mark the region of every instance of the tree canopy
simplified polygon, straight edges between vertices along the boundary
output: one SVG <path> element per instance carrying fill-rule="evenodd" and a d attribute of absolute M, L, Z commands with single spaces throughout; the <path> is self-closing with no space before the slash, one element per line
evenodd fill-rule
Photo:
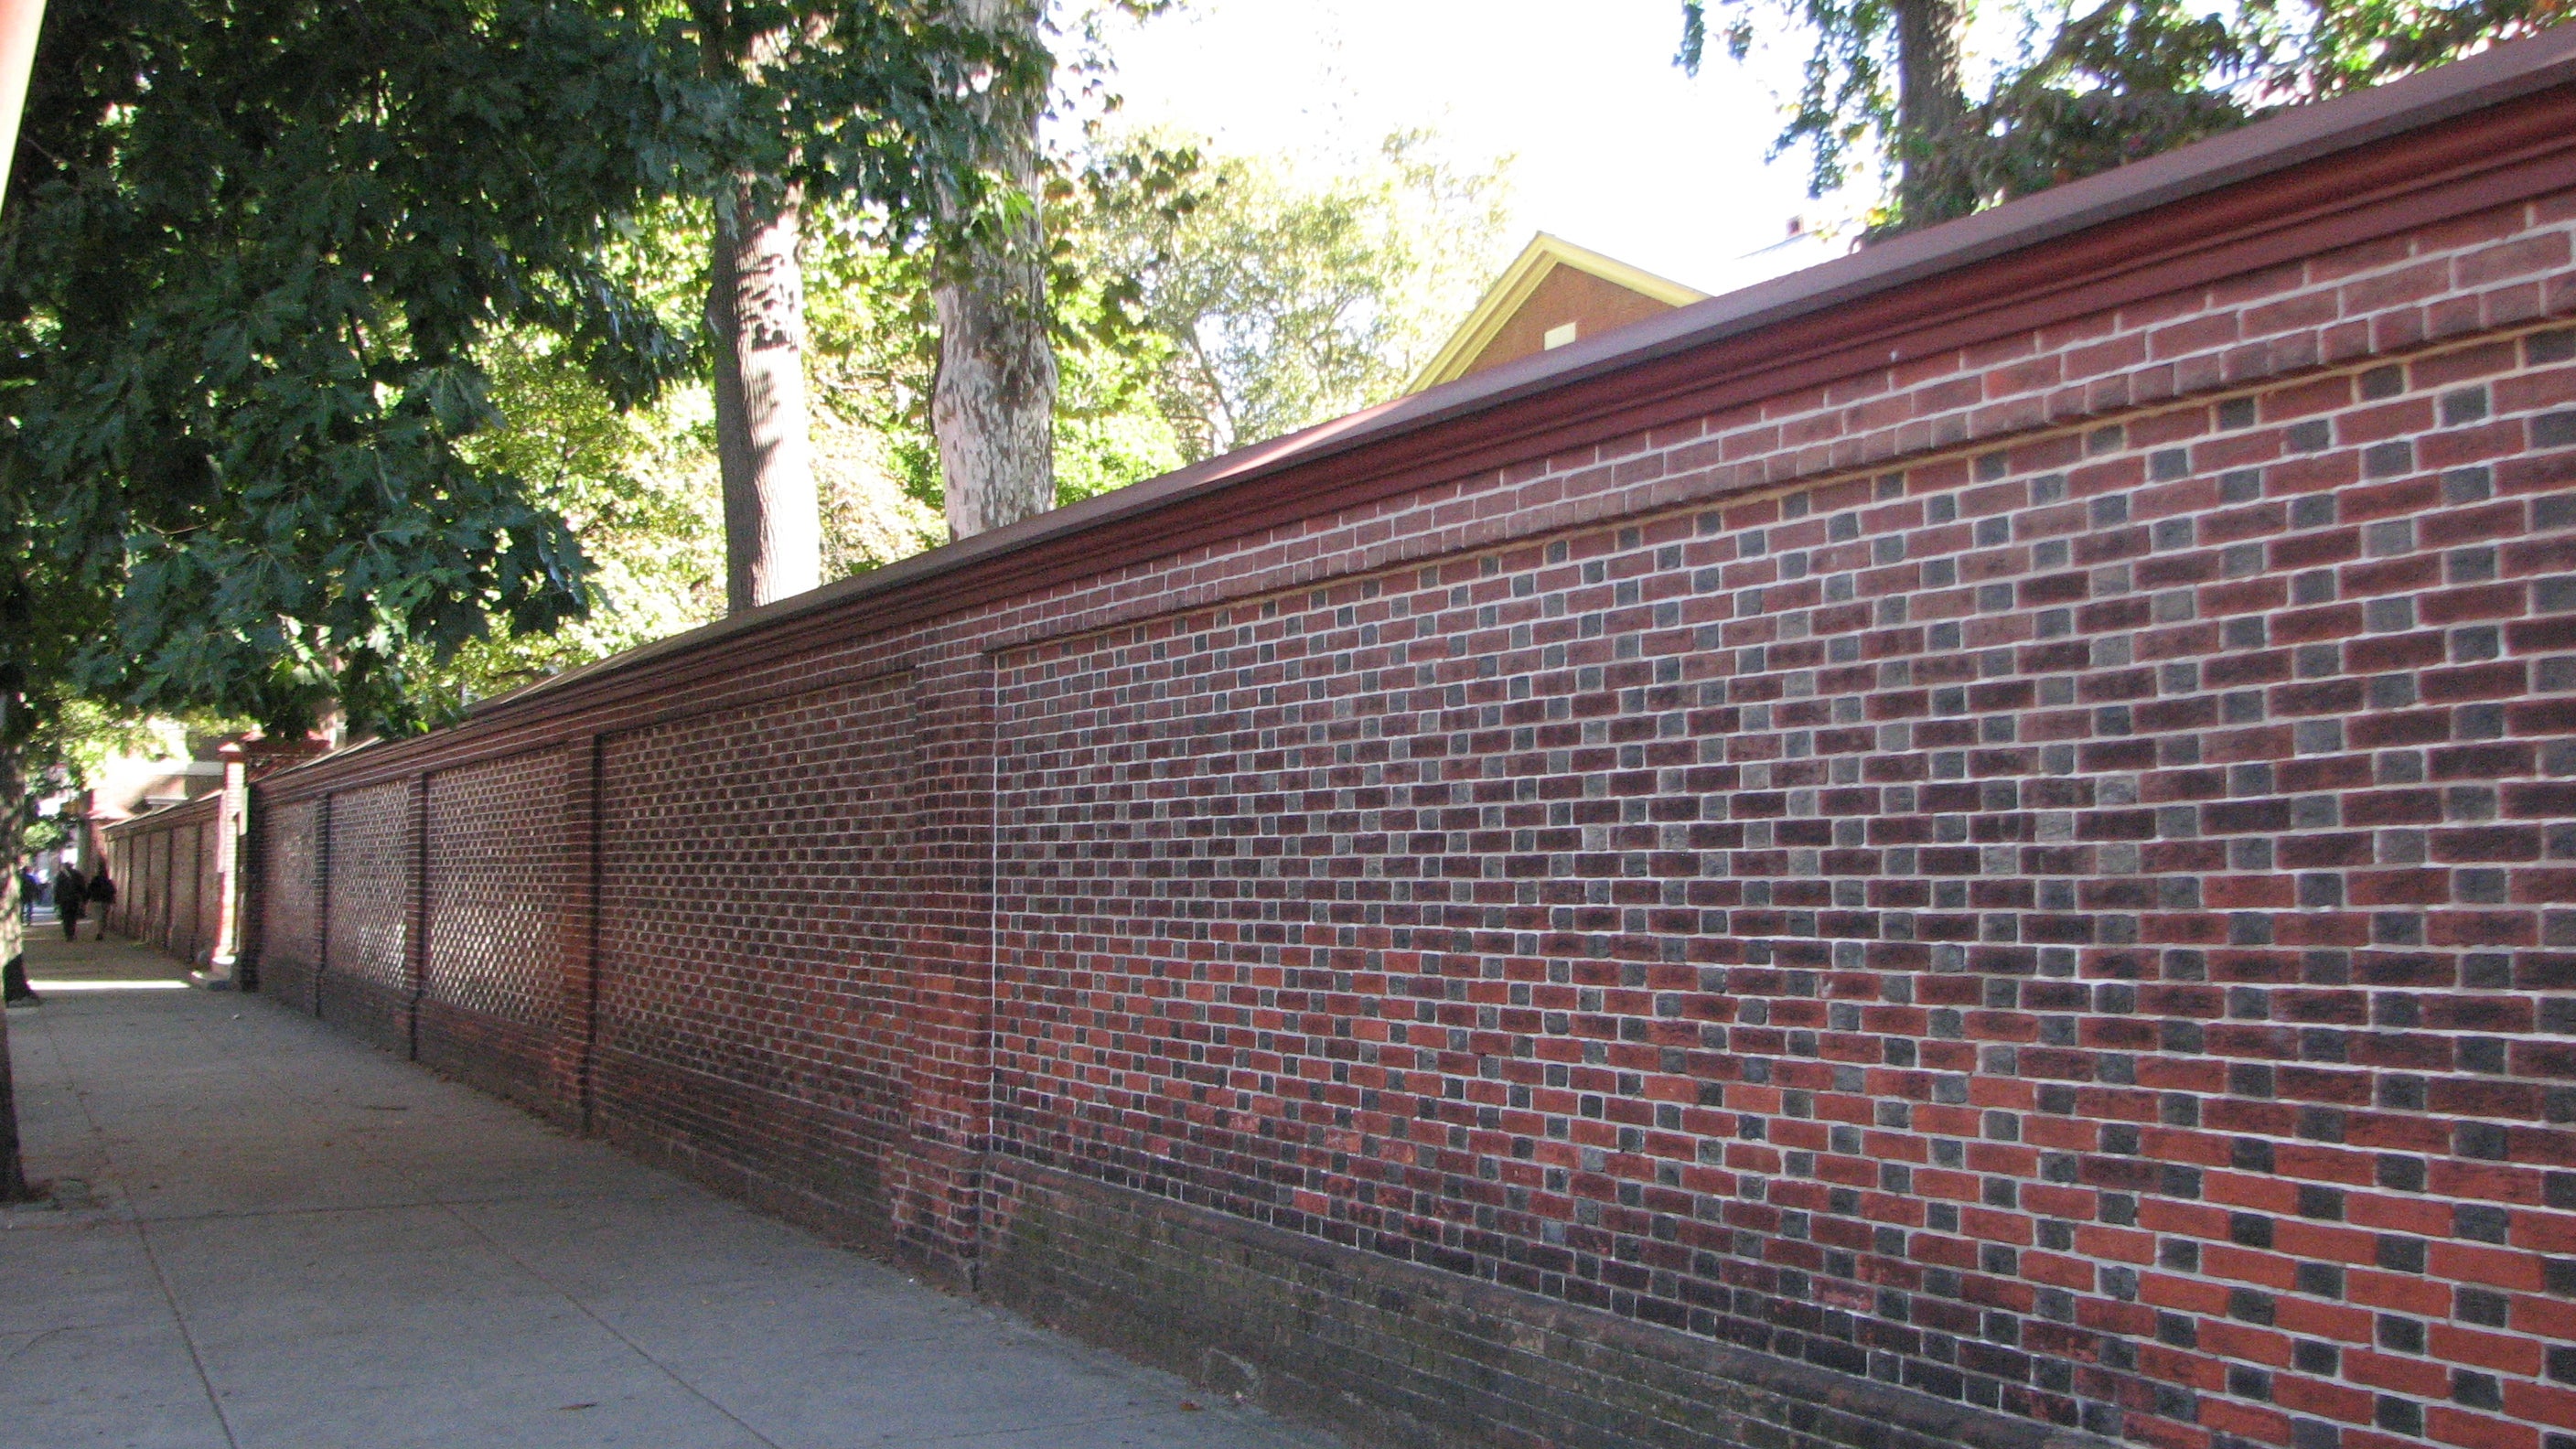
<path fill-rule="evenodd" d="M 679 157 L 658 119 L 665 68 L 647 36 L 577 8 L 537 3 L 199 4 L 183 0 L 72 0 L 49 15 L 0 253 L 0 517 L 17 587 L 53 645 L 17 662 L 32 686 L 58 678 L 143 708 L 235 708 L 283 720 L 335 693 L 354 712 L 398 720 L 407 710 L 395 664 L 413 640 L 451 649 L 497 620 L 540 629 L 579 610 L 580 552 L 512 475 L 472 461 L 459 445 L 494 419 L 475 343 L 503 324 L 546 330 L 619 399 L 643 398 L 686 363 L 686 345 L 597 264 L 612 226 Z"/>
<path fill-rule="evenodd" d="M 641 295 L 619 249 L 663 196 L 703 194 L 708 175 L 743 174 L 838 201 L 888 234 L 998 224 L 956 197 L 983 198 L 976 88 L 1028 60 L 926 4 L 732 7 L 751 22 L 799 20 L 788 55 L 755 77 L 709 73 L 705 30 L 674 9 L 561 0 L 57 0 L 48 17 L 0 250 L 0 538 L 12 561 L 14 686 L 34 709 L 50 687 L 93 692 L 142 710 L 224 709 L 287 723 L 326 698 L 372 726 L 406 728 L 420 716 L 404 670 L 492 631 L 540 632 L 582 613 L 586 564 L 579 542 L 506 451 L 472 443 L 499 422 L 484 344 L 505 333 L 532 340 L 619 408 L 696 369 L 703 338 L 682 312 Z"/>
<path fill-rule="evenodd" d="M 2194 4 L 2191 0 L 2030 0 L 2019 8 L 2023 40 L 2011 53 L 1995 55 L 1982 94 L 1970 94 L 1958 51 L 1966 11 L 1953 0 L 1684 0 L 1678 64 L 1696 73 L 1713 41 L 1740 62 L 1764 44 L 1808 50 L 1773 153 L 1806 151 L 1813 194 L 1822 195 L 1867 176 L 1893 182 L 1871 218 L 1881 232 L 1934 222 L 2215 134 L 2279 108 L 2366 87 L 2553 24 L 2569 14 L 2567 0 L 2331 0 L 2286 5 L 2273 0 Z"/>
<path fill-rule="evenodd" d="M 978 170 L 990 110 L 965 101 L 1047 61 L 924 3 L 723 5 L 727 23 L 786 34 L 760 67 L 708 63 L 707 5 L 606 0 L 54 0 L 0 252 L 0 540 L 7 552 L 4 752 L 22 751 L 71 698 L 135 713 L 257 719 L 287 730 L 334 706 L 361 732 L 435 724 L 462 702 L 710 617 L 718 524 L 701 305 L 717 193 L 732 185 L 801 190 L 814 217 L 804 262 L 818 271 L 811 370 L 829 577 L 937 542 L 940 480 L 926 412 L 936 366 L 928 326 L 940 236 L 1002 236 L 1015 203 Z M 1080 497 L 1387 397 L 1483 282 L 1500 226 L 1498 181 L 1437 163 L 1417 137 L 1318 183 L 1275 161 L 1200 158 L 1187 146 L 1131 136 L 1057 165 L 1046 184 L 1049 330 L 1060 356 L 1058 495 Z"/>
<path fill-rule="evenodd" d="M 1210 456 L 1351 412 L 1394 396 L 1472 305 L 1499 263 L 1508 187 L 1500 166 L 1477 170 L 1444 158 L 1428 133 L 1398 133 L 1370 155 L 1300 163 L 1297 157 L 1217 157 L 1190 138 L 1146 137 L 1153 149 L 1193 160 L 1175 205 L 1150 192 L 1107 190 L 1082 199 L 1065 223 L 1088 271 L 1133 283 L 1115 304 L 1132 308 L 1146 343 L 1137 353 L 1142 391 L 1188 460 Z"/>

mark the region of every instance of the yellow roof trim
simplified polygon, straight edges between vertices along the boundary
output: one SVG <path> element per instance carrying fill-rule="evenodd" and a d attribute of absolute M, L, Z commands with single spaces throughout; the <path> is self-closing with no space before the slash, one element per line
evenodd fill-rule
<path fill-rule="evenodd" d="M 1677 308 L 1704 299 L 1709 295 L 1540 231 L 1491 286 L 1436 356 L 1415 377 L 1405 391 L 1414 393 L 1458 378 L 1556 267 L 1565 265 Z"/>

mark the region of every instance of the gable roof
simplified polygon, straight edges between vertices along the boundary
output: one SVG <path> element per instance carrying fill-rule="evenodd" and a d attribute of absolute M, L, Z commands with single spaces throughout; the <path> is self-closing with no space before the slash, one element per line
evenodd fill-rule
<path fill-rule="evenodd" d="M 1674 309 L 1707 299 L 1707 294 L 1540 231 L 1490 287 L 1435 357 L 1409 382 L 1406 392 L 1417 392 L 1461 377 L 1557 268 L 1571 268 Z"/>

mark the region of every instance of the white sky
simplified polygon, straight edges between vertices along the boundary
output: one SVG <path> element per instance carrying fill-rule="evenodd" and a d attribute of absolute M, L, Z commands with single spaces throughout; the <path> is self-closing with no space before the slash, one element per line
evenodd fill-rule
<path fill-rule="evenodd" d="M 1509 154 L 1516 220 L 1510 250 L 1541 229 L 1706 291 L 1719 292 L 1832 254 L 1812 245 L 1739 261 L 1784 237 L 1792 215 L 1830 222 L 1854 208 L 1806 198 L 1804 155 L 1762 160 L 1782 121 L 1768 78 L 1786 67 L 1737 64 L 1715 50 L 1695 80 L 1671 64 L 1682 25 L 1676 0 L 1193 0 L 1184 10 L 1111 33 L 1116 80 L 1131 120 L 1209 134 L 1224 152 L 1346 154 L 1368 151 L 1396 128 L 1432 127 L 1451 158 L 1471 165 Z"/>

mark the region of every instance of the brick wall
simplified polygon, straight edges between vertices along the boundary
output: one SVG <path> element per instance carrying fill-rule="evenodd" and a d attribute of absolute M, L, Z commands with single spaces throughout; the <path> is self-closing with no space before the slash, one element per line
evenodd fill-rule
<path fill-rule="evenodd" d="M 258 989 L 310 1012 L 315 1008 L 322 939 L 321 872 L 326 839 L 324 802 L 305 800 L 277 804 L 253 812 L 251 841 L 254 915 L 259 927 L 253 937 Z"/>
<path fill-rule="evenodd" d="M 610 736 L 601 743 L 596 1113 L 608 1135 L 663 1154 L 697 1155 L 719 1145 L 724 1170 L 757 1179 L 766 1200 L 874 1238 L 887 1235 L 880 1167 L 903 1123 L 914 993 L 901 966 L 906 898 L 911 715 L 908 679 L 898 675 Z"/>
<path fill-rule="evenodd" d="M 555 933 L 565 867 L 563 810 L 568 770 L 562 749 L 534 751 L 435 775 L 427 784 L 426 963 L 418 1006 L 418 1056 L 422 1061 L 542 1109 L 554 1108 L 564 1094 L 553 1074 L 553 1039 L 560 1028 L 564 986 Z"/>
<path fill-rule="evenodd" d="M 420 869 L 416 782 L 399 780 L 333 796 L 322 847 L 328 859 L 322 959 L 315 990 L 320 1012 L 381 1045 L 409 1050 L 419 986 L 415 927 Z"/>
<path fill-rule="evenodd" d="M 2568 1421 L 2548 1345 L 2576 1328 L 2544 1255 L 2576 1248 L 2572 955 L 2576 718 L 2575 458 L 2532 448 L 2576 426 L 2572 333 L 2556 329 L 1695 513 L 1683 512 L 1026 650 L 1006 673 L 998 1130 L 1015 1149 L 1314 1234 L 1786 1355 L 2063 1422 L 2087 1401 L 2282 1443 L 2298 1419 L 2489 1434 L 2476 1406 Z"/>
<path fill-rule="evenodd" d="M 418 994 L 421 1055 L 643 1152 L 1036 1313 L 1374 1443 L 1739 1444 L 2576 1445 L 2576 716 L 2576 85 L 2503 102 L 2104 223 L 1980 255 L 1687 347 L 1606 342 L 1509 370 L 1447 453 L 1396 432 L 1258 491 L 1067 515 L 1065 538 L 931 565 L 503 702 L 452 734 L 329 760 L 262 783 L 265 973 L 322 959 L 320 1007 L 377 1034 Z"/>
<path fill-rule="evenodd" d="M 105 913 L 104 928 L 196 966 L 207 965 L 217 946 L 220 903 L 217 798 L 207 796 L 109 826 L 101 833 L 111 878 L 119 896 Z M 95 905 L 89 918 L 100 919 Z"/>

